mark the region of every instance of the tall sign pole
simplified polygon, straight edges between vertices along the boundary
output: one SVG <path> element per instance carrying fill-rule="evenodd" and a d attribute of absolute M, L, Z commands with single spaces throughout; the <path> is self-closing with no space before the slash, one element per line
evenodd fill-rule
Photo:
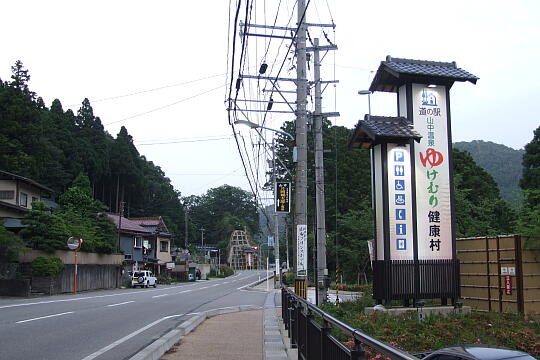
<path fill-rule="evenodd" d="M 307 114 L 306 110 L 307 100 L 306 54 L 306 39 L 305 10 L 306 12 L 305 0 L 298 0 L 298 28 L 296 44 L 297 62 L 297 97 L 296 101 L 297 105 L 296 118 L 296 142 L 298 150 L 298 160 L 296 168 L 295 210 L 296 238 L 296 246 L 292 248 L 296 250 L 296 264 L 295 268 L 296 272 L 295 293 L 306 298 L 307 255 Z"/>
<path fill-rule="evenodd" d="M 276 276 L 281 276 L 280 271 L 280 263 L 279 256 L 280 258 L 279 239 L 279 219 L 278 215 L 277 206 L 274 206 L 274 244 L 276 271 Z M 274 193 L 274 200 L 276 203 L 278 196 L 277 182 L 276 175 L 276 166 L 275 145 L 275 141 L 273 137 L 272 142 L 272 170 Z"/>

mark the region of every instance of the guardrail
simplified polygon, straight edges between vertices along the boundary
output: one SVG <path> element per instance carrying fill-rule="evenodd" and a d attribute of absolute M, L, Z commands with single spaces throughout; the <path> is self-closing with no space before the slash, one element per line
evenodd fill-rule
<path fill-rule="evenodd" d="M 351 327 L 323 311 L 314 305 L 299 297 L 288 288 L 282 287 L 282 316 L 292 347 L 298 349 L 298 358 L 303 360 L 344 359 L 358 360 L 365 359 L 365 351 L 363 346 L 368 346 L 378 353 L 394 360 L 418 360 L 418 358 L 392 346 L 376 339 Z M 354 341 L 354 345 L 351 350 L 330 334 L 333 327 L 339 329 L 350 336 Z M 322 320 L 322 324 L 316 321 L 315 314 Z"/>

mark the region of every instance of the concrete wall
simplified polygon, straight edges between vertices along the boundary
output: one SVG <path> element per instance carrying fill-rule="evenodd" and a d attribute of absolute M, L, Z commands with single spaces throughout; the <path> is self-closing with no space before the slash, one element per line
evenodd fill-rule
<path fill-rule="evenodd" d="M 78 264 L 81 265 L 87 264 L 102 265 L 121 265 L 125 257 L 121 254 L 103 254 L 82 252 L 78 252 Z M 57 250 L 52 254 L 38 250 L 31 250 L 19 255 L 19 263 L 31 263 L 37 256 L 54 256 L 60 258 L 64 264 L 74 264 L 74 251 L 65 250 L 67 251 Z"/>

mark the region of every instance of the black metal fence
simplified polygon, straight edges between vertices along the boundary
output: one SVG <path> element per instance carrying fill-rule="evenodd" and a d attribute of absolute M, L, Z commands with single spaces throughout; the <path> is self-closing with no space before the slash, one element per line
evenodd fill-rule
<path fill-rule="evenodd" d="M 378 353 L 394 360 L 418 360 L 417 358 L 357 330 L 326 313 L 317 307 L 296 295 L 289 288 L 282 288 L 282 316 L 292 347 L 298 349 L 298 359 L 307 360 L 318 360 L 328 359 L 332 360 L 349 359 L 359 360 L 364 359 L 366 354 L 363 346 L 368 346 Z M 352 338 L 354 342 L 352 349 L 344 345 L 331 334 L 332 328 L 337 328 Z"/>
<path fill-rule="evenodd" d="M 414 301 L 421 299 L 433 299 L 437 298 L 444 299 L 449 298 L 453 301 L 459 298 L 460 291 L 459 284 L 459 260 L 447 259 L 449 260 L 379 260 L 373 262 L 374 284 L 374 292 L 373 297 L 378 300 L 406 300 L 411 299 Z"/>

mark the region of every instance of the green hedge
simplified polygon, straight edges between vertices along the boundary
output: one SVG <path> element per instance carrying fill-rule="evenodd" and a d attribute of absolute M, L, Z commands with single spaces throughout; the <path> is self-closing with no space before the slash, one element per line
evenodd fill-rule
<path fill-rule="evenodd" d="M 41 256 L 34 259 L 31 266 L 32 276 L 37 277 L 54 276 L 60 273 L 63 269 L 64 265 L 60 259 L 56 257 L 48 256 Z"/>

